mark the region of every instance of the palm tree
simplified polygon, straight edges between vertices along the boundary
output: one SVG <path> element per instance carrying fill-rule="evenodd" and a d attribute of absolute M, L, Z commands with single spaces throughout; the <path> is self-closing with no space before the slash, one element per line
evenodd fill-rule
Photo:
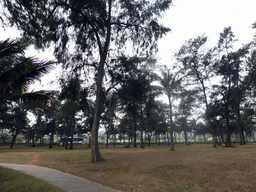
<path fill-rule="evenodd" d="M 49 100 L 50 98 L 48 94 L 51 92 L 47 91 L 40 91 L 27 93 L 28 87 L 31 83 L 39 79 L 43 75 L 49 72 L 55 62 L 51 61 L 44 61 L 38 62 L 36 58 L 28 57 L 24 57 L 24 52 L 26 47 L 21 40 L 12 40 L 8 39 L 0 42 L 0 101 L 13 100 L 21 100 L 25 102 L 32 101 L 34 104 Z"/>
<path fill-rule="evenodd" d="M 177 89 L 181 87 L 181 81 L 184 76 L 180 77 L 179 76 L 181 70 L 174 74 L 170 73 L 170 69 L 165 70 L 167 71 L 162 71 L 162 75 L 157 77 L 159 81 L 161 86 L 160 89 L 163 93 L 167 95 L 168 99 L 170 115 L 170 132 L 171 146 L 170 150 L 173 151 L 174 151 L 174 147 L 173 132 L 174 127 L 173 124 L 173 120 L 172 115 L 173 117 L 172 104 L 172 98 Z"/>

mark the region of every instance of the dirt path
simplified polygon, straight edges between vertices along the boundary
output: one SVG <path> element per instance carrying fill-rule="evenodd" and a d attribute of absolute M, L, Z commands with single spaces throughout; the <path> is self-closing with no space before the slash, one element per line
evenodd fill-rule
<path fill-rule="evenodd" d="M 31 156 L 31 160 L 25 165 L 37 165 L 37 161 L 38 163 L 41 158 L 40 154 L 34 154 L 32 155 Z"/>

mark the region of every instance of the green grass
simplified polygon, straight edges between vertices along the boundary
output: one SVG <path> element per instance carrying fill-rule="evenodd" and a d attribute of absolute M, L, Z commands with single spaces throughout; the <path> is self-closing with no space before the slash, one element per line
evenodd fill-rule
<path fill-rule="evenodd" d="M 15 171 L 11 169 L 5 168 L 0 166 L 0 191 L 3 192 L 62 192 L 63 190 L 52 185 L 44 181 L 18 171 Z"/>
<path fill-rule="evenodd" d="M 256 144 L 247 144 L 243 146 L 236 144 L 236 148 L 231 148 L 219 147 L 216 149 L 207 144 L 193 144 L 187 147 L 183 144 L 175 145 L 175 151 L 170 151 L 168 147 L 153 145 L 144 149 L 136 148 L 124 148 L 124 146 L 111 147 L 107 148 L 104 145 L 100 145 L 100 150 L 105 161 L 100 163 L 93 164 L 90 162 L 91 154 L 91 150 L 85 145 L 76 145 L 73 150 L 65 150 L 64 147 L 56 146 L 52 149 L 45 147 L 39 147 L 33 148 L 22 146 L 16 146 L 12 150 L 7 147 L 0 147 L 0 162 L 7 163 L 30 164 L 38 165 L 56 169 L 65 172 L 123 191 L 193 191 L 197 192 L 214 191 L 254 191 L 256 188 L 256 182 L 255 178 L 256 172 Z"/>

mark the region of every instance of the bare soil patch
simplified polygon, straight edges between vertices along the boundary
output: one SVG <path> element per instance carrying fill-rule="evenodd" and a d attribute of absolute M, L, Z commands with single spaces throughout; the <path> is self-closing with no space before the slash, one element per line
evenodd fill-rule
<path fill-rule="evenodd" d="M 40 154 L 33 154 L 29 157 L 31 158 L 29 162 L 26 164 L 31 165 L 36 165 L 40 163 L 38 163 L 41 157 Z"/>

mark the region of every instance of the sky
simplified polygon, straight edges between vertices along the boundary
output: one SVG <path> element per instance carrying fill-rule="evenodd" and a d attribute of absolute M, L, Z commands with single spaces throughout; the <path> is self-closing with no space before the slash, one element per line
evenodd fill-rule
<path fill-rule="evenodd" d="M 173 0 L 173 6 L 166 12 L 165 16 L 161 21 L 171 29 L 171 33 L 165 36 L 159 43 L 159 51 L 158 56 L 161 60 L 161 63 L 168 66 L 172 65 L 174 52 L 177 52 L 184 43 L 191 38 L 195 38 L 204 33 L 207 38 L 208 36 L 209 46 L 211 46 L 217 43 L 219 38 L 219 34 L 223 31 L 224 27 L 231 27 L 240 45 L 245 44 L 251 41 L 256 33 L 256 29 L 252 29 L 252 24 L 256 22 L 256 0 L 207 0 Z"/>
<path fill-rule="evenodd" d="M 201 0 L 173 0 L 173 4 L 160 21 L 171 29 L 171 33 L 168 33 L 163 39 L 159 41 L 159 51 L 157 55 L 160 64 L 166 65 L 170 67 L 175 63 L 174 58 L 174 53 L 178 51 L 180 47 L 184 44 L 186 40 L 199 36 L 204 33 L 208 38 L 210 47 L 218 42 L 219 34 L 225 29 L 223 28 L 231 26 L 239 44 L 245 44 L 251 41 L 256 33 L 256 29 L 252 29 L 252 25 L 256 20 L 256 0 Z M 33 89 L 38 90 L 42 87 L 42 89 L 53 89 L 57 86 L 50 87 L 50 81 L 57 79 L 58 76 L 57 69 L 50 74 L 43 77 L 43 81 L 41 83 L 37 82 L 33 87 Z M 6 29 L 0 28 L 0 40 L 17 37 L 19 36 L 19 31 L 12 29 Z M 50 52 L 38 52 L 30 48 L 26 53 L 28 55 L 32 55 L 42 59 L 55 59 Z"/>

